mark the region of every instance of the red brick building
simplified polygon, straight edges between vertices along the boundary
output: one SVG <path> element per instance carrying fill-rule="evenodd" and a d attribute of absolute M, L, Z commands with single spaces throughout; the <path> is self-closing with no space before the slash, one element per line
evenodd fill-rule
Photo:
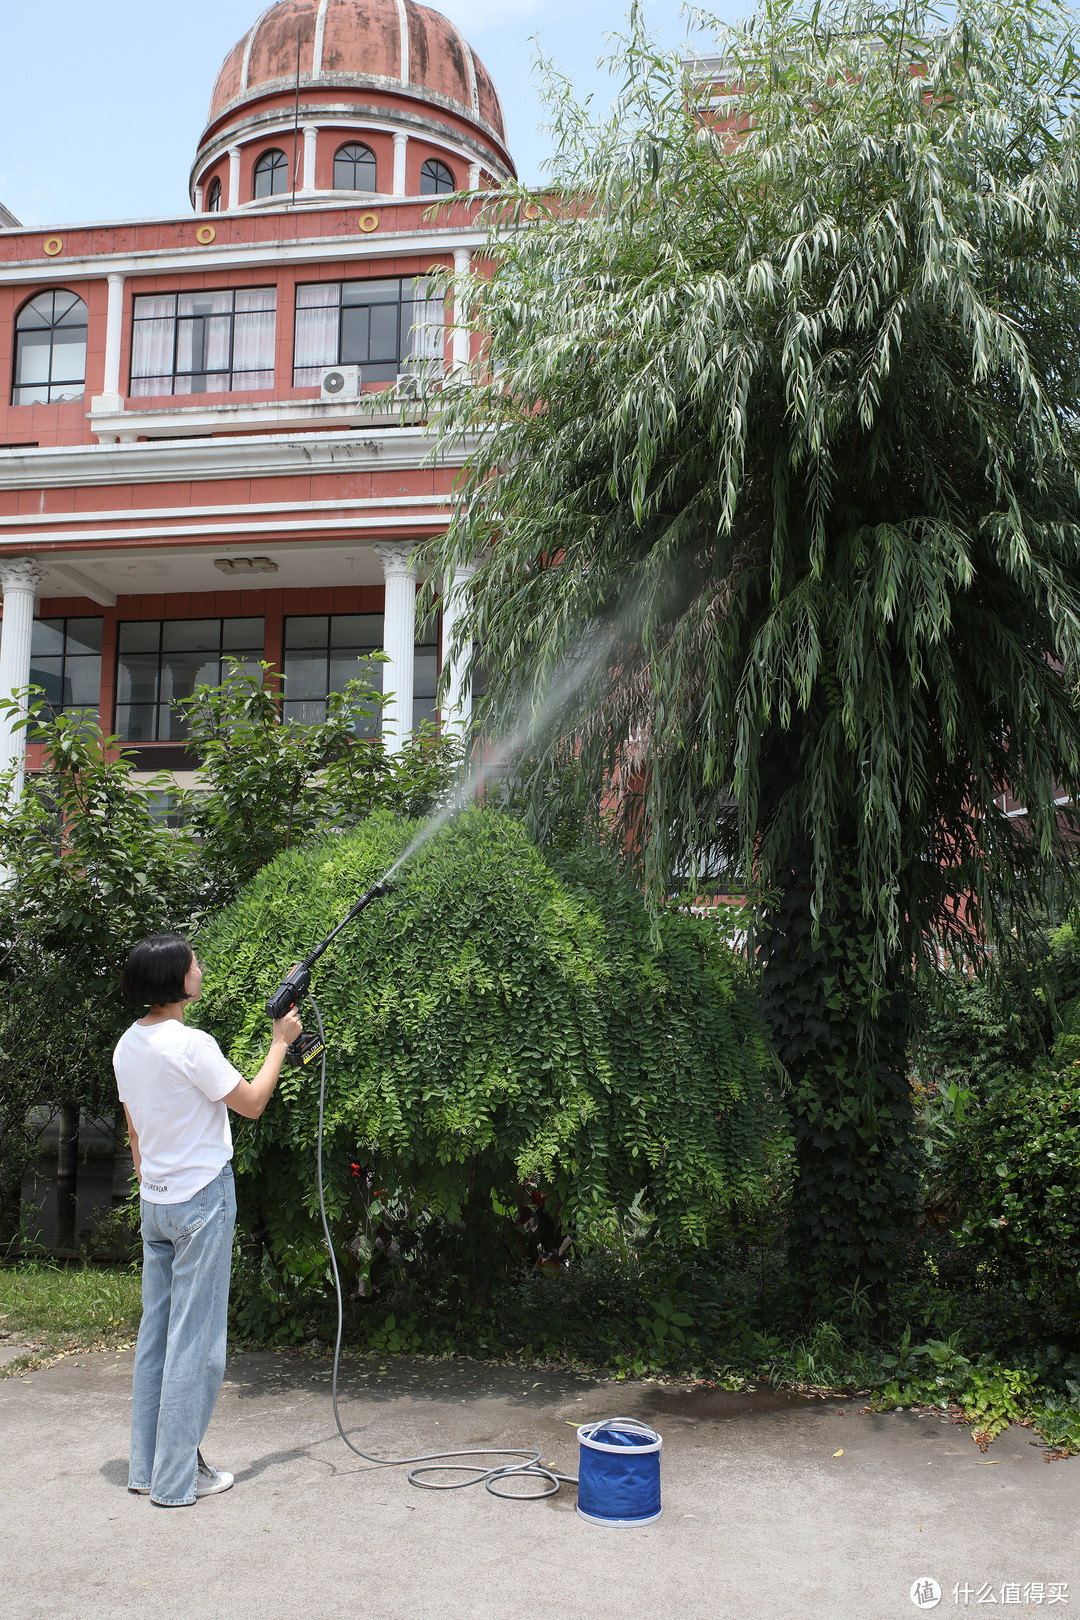
<path fill-rule="evenodd" d="M 397 396 L 423 361 L 467 362 L 470 346 L 429 274 L 446 268 L 462 279 L 485 238 L 470 204 L 431 212 L 440 195 L 514 178 L 498 96 L 484 67 L 449 20 L 413 0 L 286 0 L 265 10 L 221 66 L 190 175 L 190 216 L 29 230 L 0 215 L 0 575 L 3 592 L 0 693 L 36 681 L 57 707 L 86 709 L 137 749 L 140 769 L 192 769 L 173 701 L 218 675 L 229 654 L 285 669 L 285 716 L 319 719 L 327 699 L 381 646 L 390 746 L 435 709 L 435 686 L 450 613 L 418 629 L 410 549 L 445 525 L 454 465 L 431 466 L 422 423 L 402 427 Z M 452 678 L 444 721 L 466 717 L 469 697 Z M 382 414 L 360 413 L 359 395 L 396 389 Z M 0 730 L 0 766 L 22 755 L 21 741 Z M 441 582 L 449 609 L 463 580 Z"/>

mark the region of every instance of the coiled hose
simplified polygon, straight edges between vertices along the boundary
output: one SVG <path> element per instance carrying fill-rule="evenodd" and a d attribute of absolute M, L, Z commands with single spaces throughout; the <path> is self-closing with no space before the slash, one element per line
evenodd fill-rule
<path fill-rule="evenodd" d="M 453 1490 L 483 1483 L 492 1495 L 514 1500 L 546 1498 L 558 1493 L 560 1483 L 577 1484 L 577 1477 L 561 1474 L 543 1463 L 541 1452 L 523 1448 L 472 1448 L 464 1450 L 434 1452 L 408 1457 L 380 1457 L 362 1451 L 348 1436 L 340 1418 L 337 1393 L 343 1322 L 343 1299 L 340 1277 L 326 1214 L 323 1173 L 323 1146 L 326 1078 L 326 1043 L 322 1017 L 314 997 L 309 995 L 323 1045 L 318 1105 L 317 1176 L 321 1220 L 329 1255 L 336 1297 L 337 1323 L 331 1390 L 335 1424 L 344 1443 L 360 1458 L 380 1466 L 410 1466 L 408 1482 L 418 1488 Z M 499 1488 L 503 1482 L 516 1478 L 543 1482 L 543 1488 L 524 1492 Z M 498 1456 L 515 1459 L 496 1466 L 450 1459 L 478 1458 L 484 1456 Z M 426 1476 L 444 1472 L 467 1473 L 473 1477 L 442 1482 Z"/>

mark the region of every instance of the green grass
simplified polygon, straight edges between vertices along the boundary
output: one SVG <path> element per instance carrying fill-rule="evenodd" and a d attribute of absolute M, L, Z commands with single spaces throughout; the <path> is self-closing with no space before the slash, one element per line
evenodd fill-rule
<path fill-rule="evenodd" d="M 30 1365 L 38 1365 L 74 1351 L 117 1348 L 135 1341 L 141 1310 L 141 1277 L 134 1270 L 91 1267 L 73 1268 L 32 1261 L 15 1266 L 0 1267 L 0 1328 L 33 1342 L 35 1348 L 0 1372 L 0 1376 Z"/>
<path fill-rule="evenodd" d="M 875 1409 L 934 1406 L 966 1424 L 982 1450 L 1010 1423 L 1020 1423 L 1041 1434 L 1049 1457 L 1080 1454 L 1080 1355 L 1045 1347 L 1014 1360 L 960 1346 L 961 1331 L 915 1343 L 909 1326 L 891 1348 L 842 1334 L 824 1321 L 803 1335 L 755 1331 L 734 1316 L 709 1326 L 707 1301 L 689 1289 L 681 1311 L 666 1295 L 656 1299 L 636 1285 L 621 1297 L 611 1267 L 586 1266 L 555 1281 L 531 1275 L 518 1288 L 529 1307 L 515 1325 L 509 1299 L 440 1322 L 374 1308 L 347 1311 L 353 1347 L 380 1354 L 456 1355 L 536 1366 L 573 1366 L 618 1378 L 681 1377 L 743 1390 L 763 1381 L 788 1389 L 864 1396 Z M 128 1347 L 136 1338 L 141 1308 L 141 1279 L 137 1268 L 70 1267 L 33 1261 L 0 1268 L 0 1328 L 33 1342 L 32 1349 L 0 1371 L 0 1377 L 80 1352 Z M 270 1344 L 298 1355 L 313 1341 L 324 1354 L 331 1343 L 332 1325 L 325 1297 L 311 1296 L 307 1312 L 279 1301 L 280 1325 L 253 1312 L 241 1272 L 230 1336 L 232 1350 Z"/>

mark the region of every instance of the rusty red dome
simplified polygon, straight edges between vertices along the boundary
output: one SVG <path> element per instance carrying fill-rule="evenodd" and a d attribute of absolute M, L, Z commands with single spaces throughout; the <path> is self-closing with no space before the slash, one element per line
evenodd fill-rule
<path fill-rule="evenodd" d="M 505 129 L 502 109 L 492 79 L 459 30 L 442 14 L 412 0 L 284 0 L 267 8 L 228 54 L 217 77 L 209 111 L 208 126 L 238 106 L 296 82 L 298 38 L 302 86 L 348 86 L 401 93 L 451 109 L 492 136 L 505 148 Z"/>

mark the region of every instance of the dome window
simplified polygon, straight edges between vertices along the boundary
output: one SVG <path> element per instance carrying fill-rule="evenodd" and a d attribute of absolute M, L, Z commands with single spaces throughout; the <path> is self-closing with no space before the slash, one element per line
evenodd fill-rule
<path fill-rule="evenodd" d="M 286 156 L 280 149 L 272 149 L 262 153 L 255 164 L 254 175 L 254 198 L 259 199 L 265 197 L 282 195 L 288 190 L 289 178 L 289 168 Z"/>
<path fill-rule="evenodd" d="M 207 212 L 215 212 L 220 211 L 221 207 L 222 188 L 220 179 L 216 177 L 212 181 L 207 193 L 205 206 Z"/>
<path fill-rule="evenodd" d="M 376 192 L 376 160 L 374 154 L 367 146 L 357 143 L 347 143 L 339 148 L 335 154 L 333 186 L 335 190 Z"/>
<path fill-rule="evenodd" d="M 450 169 L 443 162 L 433 159 L 428 159 L 422 164 L 420 191 L 420 195 L 430 195 L 450 193 L 455 190 L 454 178 Z"/>
<path fill-rule="evenodd" d="M 56 402 L 83 398 L 84 391 L 88 312 L 86 304 L 72 292 L 61 289 L 40 293 L 23 306 L 16 319 L 15 359 L 12 398 L 13 405 Z"/>

